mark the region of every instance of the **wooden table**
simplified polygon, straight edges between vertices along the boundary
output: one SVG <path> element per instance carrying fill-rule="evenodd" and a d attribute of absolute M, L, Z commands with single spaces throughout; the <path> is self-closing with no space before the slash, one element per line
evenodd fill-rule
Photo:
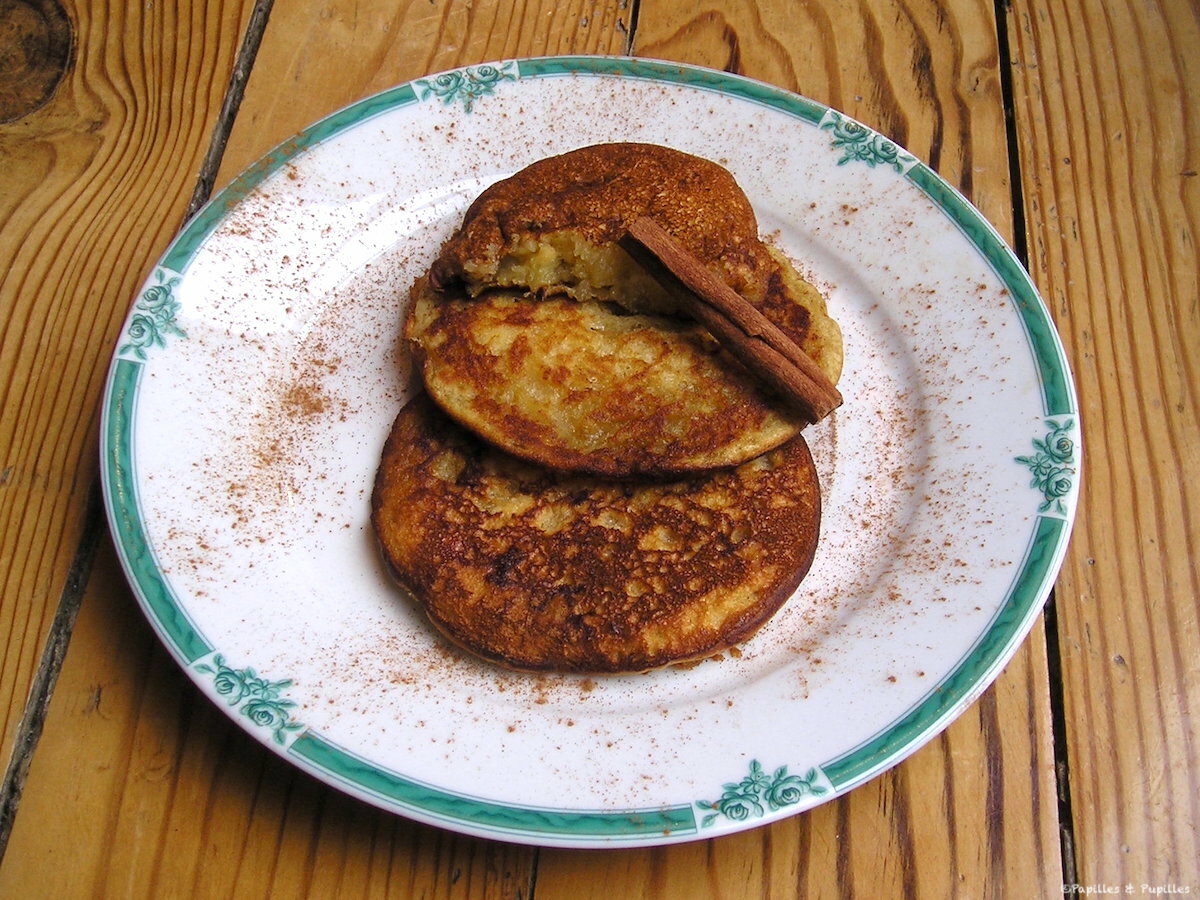
<path fill-rule="evenodd" d="M 1007 0 L 902 0 L 518 1 L 382 0 L 153 2 L 6 0 L 0 3 L 0 647 L 0 753 L 7 767 L 0 803 L 0 897 L 287 896 L 560 897 L 1047 896 L 1069 888 L 1200 893 L 1200 582 L 1194 557 L 1200 514 L 1200 282 L 1200 8 L 1194 0 Z M 470 839 L 383 813 L 328 789 L 261 748 L 194 689 L 153 636 L 122 577 L 97 499 L 97 410 L 108 358 L 137 287 L 188 214 L 259 155 L 322 115 L 368 94 L 428 73 L 492 59 L 566 53 L 638 55 L 708 65 L 781 85 L 854 116 L 905 146 L 965 193 L 1016 248 L 1053 313 L 1077 379 L 1087 458 L 1084 495 L 1068 556 L 1047 612 L 997 682 L 951 727 L 904 763 L 831 804 L 730 837 L 660 848 L 587 851 L 535 848 Z"/>

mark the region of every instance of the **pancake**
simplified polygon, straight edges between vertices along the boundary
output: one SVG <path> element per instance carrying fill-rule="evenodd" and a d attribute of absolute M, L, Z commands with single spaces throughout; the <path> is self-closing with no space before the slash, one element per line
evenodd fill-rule
<path fill-rule="evenodd" d="M 637 672 L 710 656 L 747 639 L 788 599 L 810 567 L 816 547 L 820 520 L 820 495 L 812 459 L 802 436 L 737 468 L 684 479 L 630 483 L 554 472 L 504 453 L 457 425 L 422 393 L 400 410 L 386 443 L 372 494 L 372 519 L 384 556 L 396 579 L 413 594 L 435 626 L 452 642 L 500 665 L 520 670 L 606 673 Z"/>
<path fill-rule="evenodd" d="M 557 297 L 535 300 L 512 291 L 494 291 L 475 299 L 438 294 L 422 280 L 413 291 L 409 333 L 419 336 L 418 358 L 428 392 L 458 421 L 505 450 L 545 466 L 615 477 L 627 475 L 670 475 L 739 463 L 790 439 L 804 423 L 799 414 L 779 405 L 765 387 L 696 324 L 661 315 L 614 313 L 608 304 Z"/>
<path fill-rule="evenodd" d="M 596 145 L 539 161 L 484 191 L 468 209 L 461 226 L 441 250 L 426 279 L 415 284 L 404 332 L 414 349 L 427 390 L 452 417 L 509 452 L 550 467 L 606 475 L 679 474 L 739 464 L 790 439 L 805 425 L 804 417 L 786 405 L 697 325 L 681 319 L 669 294 L 618 245 L 632 220 L 648 214 L 804 349 L 836 384 L 842 367 L 842 336 L 822 297 L 783 256 L 760 239 L 753 208 L 731 174 L 716 163 L 658 145 L 621 143 Z M 555 301 L 542 310 L 532 304 Z M 580 302 L 575 310 L 562 298 Z"/>

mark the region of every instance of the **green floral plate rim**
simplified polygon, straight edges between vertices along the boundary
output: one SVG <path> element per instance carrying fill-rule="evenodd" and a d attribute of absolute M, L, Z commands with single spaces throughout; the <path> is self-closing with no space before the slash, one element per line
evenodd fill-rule
<path fill-rule="evenodd" d="M 110 524 L 125 571 L 140 603 L 164 643 L 204 691 L 252 735 L 316 777 L 381 806 L 428 823 L 497 839 L 561 846 L 653 845 L 729 833 L 799 812 L 840 795 L 900 761 L 942 729 L 990 684 L 1029 630 L 1049 592 L 1062 561 L 1078 497 L 1081 468 L 1079 417 L 1069 367 L 1054 326 L 1027 273 L 999 235 L 965 199 L 919 160 L 878 133 L 840 113 L 782 89 L 747 78 L 693 66 L 635 58 L 578 56 L 507 60 L 435 74 L 374 95 L 326 117 L 260 159 L 194 217 L 168 247 L 134 302 L 114 353 L 102 407 L 102 480 Z M 689 798 L 616 808 L 567 806 L 490 799 L 405 773 L 402 763 L 382 762 L 310 725 L 289 677 L 264 676 L 246 659 L 231 659 L 206 633 L 164 569 L 142 505 L 137 438 L 140 394 L 152 362 L 192 338 L 181 313 L 180 285 L 214 233 L 262 183 L 318 146 L 393 111 L 416 105 L 434 105 L 471 117 L 515 84 L 568 77 L 623 82 L 646 82 L 719 95 L 735 103 L 761 108 L 790 127 L 824 134 L 831 166 L 886 170 L 918 189 L 960 235 L 964 246 L 981 257 L 1010 298 L 1019 320 L 1038 384 L 1040 407 L 1022 452 L 1011 454 L 1012 466 L 1026 471 L 1033 512 L 1025 547 L 993 615 L 956 662 L 925 693 L 872 734 L 830 757 L 814 758 L 800 746 L 789 756 L 731 758 L 725 777 Z"/>

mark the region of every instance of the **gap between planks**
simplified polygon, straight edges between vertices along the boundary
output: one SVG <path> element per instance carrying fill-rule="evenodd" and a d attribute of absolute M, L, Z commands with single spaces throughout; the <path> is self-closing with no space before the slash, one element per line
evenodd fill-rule
<path fill-rule="evenodd" d="M 1061 648 L 1054 592 L 1053 588 L 1043 610 L 1047 658 L 1053 763 L 1056 790 L 1063 885 L 1076 884 L 1073 819 L 1070 787 Z M 1023 267 L 1028 271 L 1028 236 L 1015 105 L 1012 50 L 1008 31 L 1011 14 L 1011 0 L 995 0 L 995 18 L 1002 101 L 1006 134 L 1013 215 L 1013 250 Z"/>
<path fill-rule="evenodd" d="M 100 487 L 98 479 L 89 486 L 81 537 L 67 575 L 57 608 L 51 624 L 40 662 L 31 684 L 29 696 L 14 739 L 12 754 L 0 790 L 0 862 L 3 857 L 15 819 L 28 771 L 48 713 L 51 696 L 61 668 L 89 577 L 95 553 L 105 529 Z"/>
<path fill-rule="evenodd" d="M 98 476 L 89 487 L 80 541 L 74 554 L 16 734 L 11 758 L 0 787 L 0 859 L 2 863 L 15 820 L 32 759 L 44 727 L 55 685 L 65 657 L 99 543 L 107 528 Z M 199 211 L 211 195 L 217 171 L 270 15 L 273 0 L 256 0 L 248 21 L 205 157 L 180 227 Z"/>

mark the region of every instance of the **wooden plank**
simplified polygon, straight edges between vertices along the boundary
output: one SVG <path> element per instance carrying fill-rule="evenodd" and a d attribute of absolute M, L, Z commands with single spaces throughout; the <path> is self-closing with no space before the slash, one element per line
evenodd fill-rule
<path fill-rule="evenodd" d="M 1198 373 L 1200 265 L 1195 239 L 1200 232 L 1200 119 L 1195 102 L 1200 93 L 1200 25 L 1195 4 L 1114 2 L 1102 4 L 1032 3 L 1015 0 L 1007 25 L 1013 49 L 1014 106 L 1019 127 L 1031 269 L 1053 309 L 1079 384 L 1086 492 L 1057 596 L 1060 627 L 1077 884 L 1200 886 L 1200 736 L 1200 577 L 1195 563 L 1200 526 Z"/>
<path fill-rule="evenodd" d="M 315 782 L 258 747 L 190 686 L 153 638 L 106 548 L 97 561 L 0 875 L 0 896 L 158 895 L 267 896 L 361 896 L 511 897 L 529 893 L 535 850 L 463 838 L 375 811 Z M 275 6 L 216 183 L 223 184 L 275 144 L 316 119 L 373 91 L 440 69 L 518 54 L 595 52 L 620 53 L 625 46 L 629 16 L 622 0 L 604 4 L 551 2 L 450 4 L 377 2 L 356 4 L 354 16 L 287 3 Z M 107 265 L 147 270 L 170 236 L 162 231 L 157 240 L 122 244 Z M 133 295 L 127 293 L 112 312 L 110 328 L 114 333 Z M 220 99 L 195 115 L 211 123 Z M 228 36 L 239 35 L 238 24 L 212 22 Z M 146 61 L 136 57 L 122 64 L 135 73 Z"/>
<path fill-rule="evenodd" d="M 273 14 L 269 32 L 250 80 L 246 105 L 241 109 L 218 179 L 218 187 L 228 182 L 251 160 L 315 121 L 314 108 L 326 114 L 368 95 L 411 79 L 458 66 L 513 57 L 565 54 L 620 54 L 626 50 L 630 24 L 627 0 L 606 0 L 602 3 L 548 0 L 485 0 L 468 4 L 418 2 L 357 4 L 352 12 L 331 12 L 324 18 L 280 8 Z M 297 102 L 299 93 L 316 89 L 318 102 Z"/>
<path fill-rule="evenodd" d="M 1055 827 L 1052 764 L 1043 729 L 1029 726 L 1050 717 L 1045 687 L 1044 637 L 1039 628 L 991 690 L 949 729 L 895 769 L 835 801 L 804 814 L 726 838 L 669 847 L 596 853 L 567 850 L 542 850 L 538 861 L 537 900 L 602 900 L 633 895 L 650 900 L 737 897 L 977 897 L 1048 896 L 1062 884 Z M 1019 726 L 1005 719 L 1020 715 Z"/>
<path fill-rule="evenodd" d="M 0 870 L 0 894 L 47 883 L 88 891 L 126 887 L 165 893 L 211 883 L 216 894 L 272 888 L 285 896 L 310 877 L 318 884 L 361 893 L 510 896 L 529 887 L 531 851 L 469 841 L 379 815 L 296 774 L 238 733 L 192 691 L 148 635 L 106 551 L 98 564 L 5 865 Z M 1047 709 L 1044 643 L 1038 630 L 994 688 L 951 729 L 893 773 L 818 811 L 732 838 L 661 850 L 597 854 L 542 850 L 536 887 L 539 898 L 603 891 L 612 896 L 752 895 L 773 884 L 774 895 L 840 893 L 1043 895 L 1059 885 Z M 966 3 L 958 14 L 919 5 L 876 3 L 848 13 L 839 5 L 714 7 L 673 18 L 642 4 L 644 53 L 703 62 L 757 74 L 838 106 L 893 135 L 962 186 L 1004 232 L 1012 229 L 991 4 Z M 440 18 L 435 40 L 419 30 L 425 5 L 360 10 L 358 20 L 322 29 L 295 10 L 276 9 L 262 52 L 277 74 L 250 89 L 218 183 L 226 181 L 249 160 L 319 115 L 370 90 L 432 70 L 500 56 L 585 49 L 593 23 L 609 20 L 614 50 L 622 39 L 620 4 L 606 16 L 584 7 L 428 4 Z M 331 41 L 348 33 L 366 62 L 332 66 Z M 61 874 L 53 869 L 72 836 L 83 848 Z M 785 46 L 771 36 L 800 33 L 808 40 Z M 1001 806 L 1029 811 L 1029 816 L 997 815 Z M 371 83 L 365 91 L 346 89 L 345 79 Z"/>
<path fill-rule="evenodd" d="M 105 544 L 97 561 L 10 844 L 0 874 L 0 896 L 170 896 L 254 897 L 365 896 L 512 897 L 529 878 L 518 848 L 458 836 L 380 811 L 321 785 L 257 744 L 196 690 L 159 643 L 128 592 L 110 544 Z"/>
<path fill-rule="evenodd" d="M 88 494 L 96 474 L 96 409 L 113 341 L 155 253 L 180 225 L 199 164 L 209 146 L 214 115 L 220 105 L 237 48 L 237 36 L 250 8 L 248 0 L 204 4 L 203 11 L 188 2 L 70 4 L 62 14 L 73 30 L 75 47 L 62 81 L 42 106 L 0 125 L 0 597 L 0 758 L 7 766 L 26 701 L 81 534 Z M 16 40 L 9 28 L 30 28 L 32 47 L 39 32 L 31 7 L 9 4 L 4 36 Z M 4 79 L 19 78 L 8 66 L 18 58 L 6 42 Z"/>
<path fill-rule="evenodd" d="M 834 803 L 795 818 L 731 838 L 678 847 L 623 851 L 600 858 L 574 851 L 542 851 L 538 867 L 538 900 L 587 896 L 706 897 L 741 896 L 1047 896 L 1062 889 L 1045 640 L 1040 624 L 992 689 L 944 734 L 897 768 Z M 1012 235 L 1012 204 L 993 4 L 871 1 L 857 5 L 772 2 L 683 4 L 646 0 L 640 5 L 635 53 L 724 68 L 776 83 L 843 110 L 897 140 L 963 190 L 1003 234 Z"/>

